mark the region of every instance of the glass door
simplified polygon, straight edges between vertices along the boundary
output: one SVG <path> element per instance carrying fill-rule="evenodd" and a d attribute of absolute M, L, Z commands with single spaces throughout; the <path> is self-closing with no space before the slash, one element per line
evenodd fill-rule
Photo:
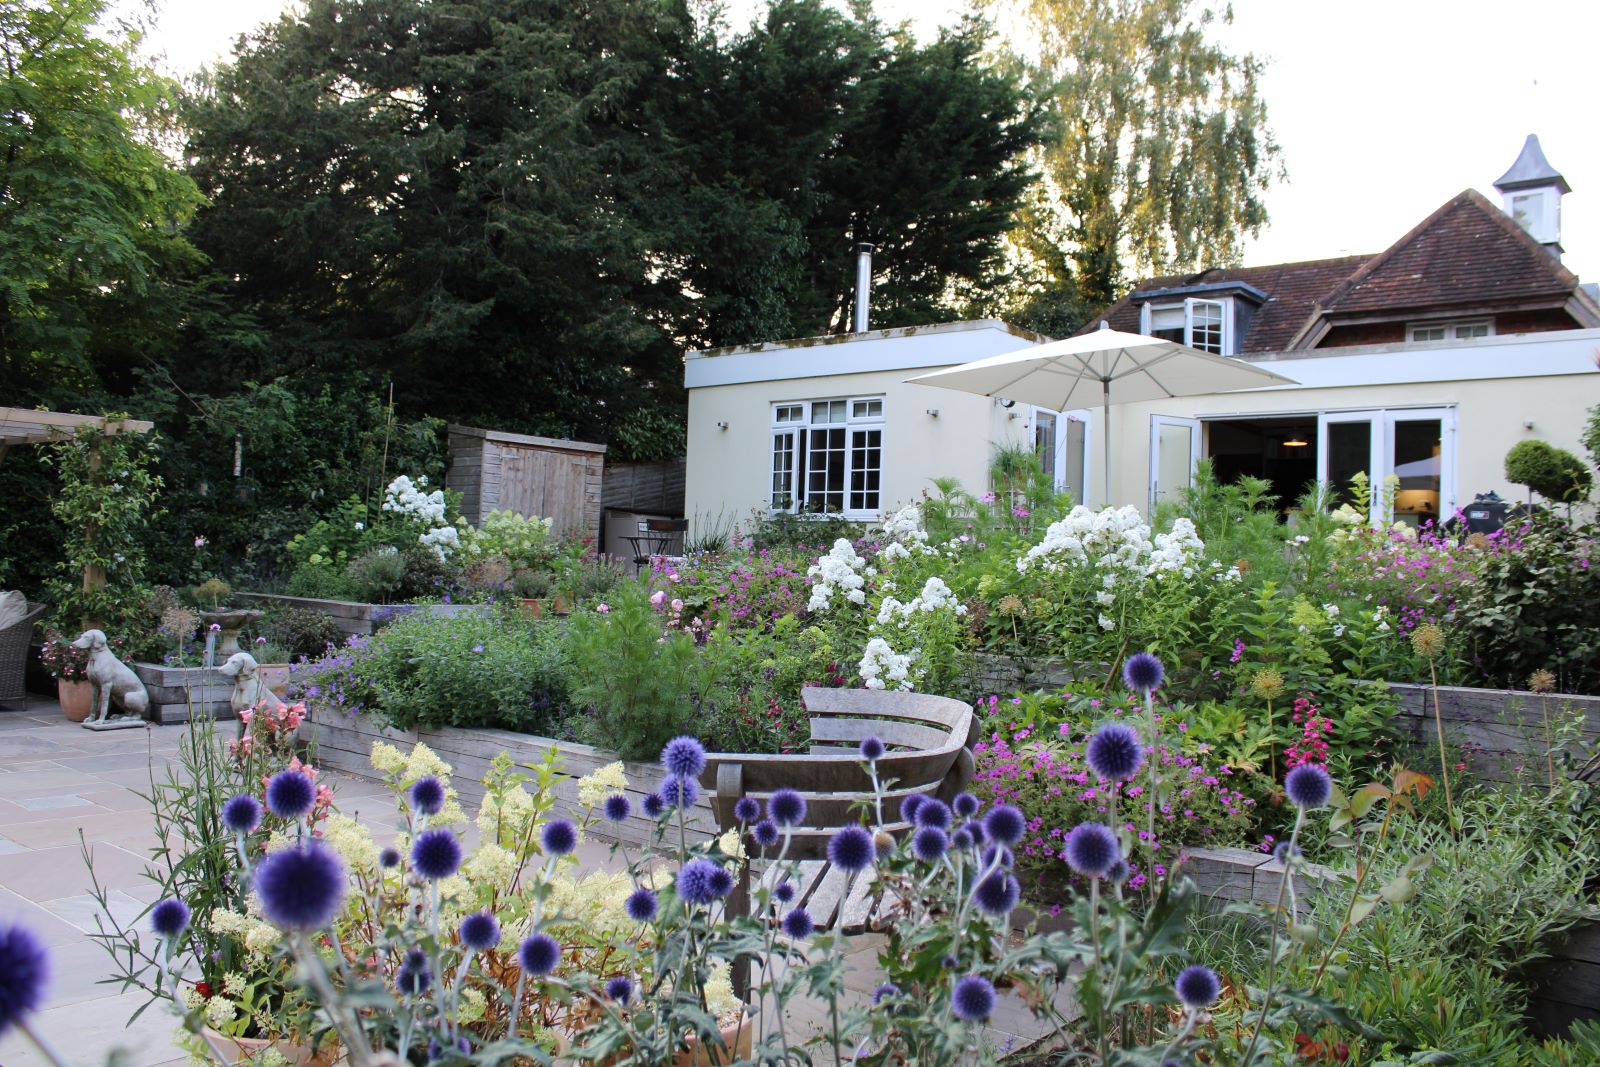
<path fill-rule="evenodd" d="M 1150 474 L 1150 506 L 1152 511 L 1162 503 L 1181 503 L 1184 491 L 1192 485 L 1194 468 L 1200 456 L 1200 420 L 1156 415 L 1151 418 Z"/>
<path fill-rule="evenodd" d="M 1069 494 L 1075 504 L 1086 503 L 1089 450 L 1089 430 L 1091 413 L 1084 408 L 1060 413 L 1035 406 L 1031 412 L 1032 442 L 1041 463 L 1055 489 Z"/>
<path fill-rule="evenodd" d="M 1370 479 L 1381 480 L 1375 461 L 1381 450 L 1382 412 L 1334 412 L 1323 415 L 1319 421 L 1319 463 L 1318 478 L 1330 487 L 1333 507 L 1348 504 L 1357 508 L 1366 508 L 1367 500 L 1356 500 L 1351 488 L 1351 482 L 1357 474 L 1366 474 Z M 1374 523 L 1382 518 L 1374 511 L 1369 517 Z"/>
<path fill-rule="evenodd" d="M 1352 477 L 1364 472 L 1376 488 L 1368 519 L 1377 526 L 1397 521 L 1419 526 L 1428 521 L 1439 522 L 1455 513 L 1455 411 L 1450 408 L 1425 409 L 1396 409 L 1325 413 L 1319 420 L 1318 478 L 1329 484 L 1336 505 L 1345 503 L 1364 508 L 1367 502 L 1355 500 L 1349 488 Z"/>

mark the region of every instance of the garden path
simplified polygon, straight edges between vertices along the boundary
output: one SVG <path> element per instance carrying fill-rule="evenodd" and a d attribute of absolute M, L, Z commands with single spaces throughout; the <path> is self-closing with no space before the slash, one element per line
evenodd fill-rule
<path fill-rule="evenodd" d="M 73 1064 L 100 1065 L 114 1048 L 123 1050 L 122 1067 L 179 1067 L 187 1061 L 173 1042 L 173 1017 L 154 1008 L 130 1022 L 144 995 L 102 984 L 113 972 L 107 952 L 92 940 L 97 909 L 81 847 L 92 849 L 96 872 L 119 922 L 130 923 L 156 898 L 156 889 L 141 873 L 155 839 L 148 808 L 135 792 L 148 789 L 152 770 L 160 777 L 175 758 L 184 728 L 178 725 L 95 734 L 67 721 L 54 701 L 35 700 L 24 710 L 0 710 L 0 918 L 23 921 L 49 945 L 54 971 L 39 1026 Z M 325 771 L 342 811 L 362 819 L 382 844 L 393 837 L 392 796 L 379 783 Z M 1006 994 L 982 1038 L 993 1053 L 1023 1045 L 1042 1032 L 1015 995 Z M 883 979 L 875 958 L 881 934 L 850 938 L 846 1000 L 864 1002 Z M 791 1003 L 786 1026 L 791 1038 L 826 1031 L 828 1018 L 825 1003 Z M 45 1060 L 14 1032 L 0 1039 L 0 1066 L 43 1067 Z M 578 855 L 584 871 L 620 865 L 603 843 L 584 842 Z"/>

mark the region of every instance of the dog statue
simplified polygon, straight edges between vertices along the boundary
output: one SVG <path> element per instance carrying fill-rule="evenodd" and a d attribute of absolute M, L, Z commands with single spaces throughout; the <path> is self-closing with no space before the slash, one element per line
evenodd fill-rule
<path fill-rule="evenodd" d="M 242 711 L 264 705 L 270 709 L 276 710 L 284 707 L 282 700 L 269 688 L 259 676 L 258 663 L 250 653 L 241 651 L 234 654 L 217 669 L 224 675 L 236 679 L 229 704 L 237 718 Z"/>
<path fill-rule="evenodd" d="M 106 636 L 100 629 L 90 629 L 83 632 L 73 643 L 72 647 L 89 651 L 86 675 L 92 687 L 92 715 L 83 725 L 92 729 L 104 726 L 110 718 L 111 705 L 114 699 L 129 720 L 143 719 L 149 707 L 149 695 L 141 679 L 109 650 Z"/>

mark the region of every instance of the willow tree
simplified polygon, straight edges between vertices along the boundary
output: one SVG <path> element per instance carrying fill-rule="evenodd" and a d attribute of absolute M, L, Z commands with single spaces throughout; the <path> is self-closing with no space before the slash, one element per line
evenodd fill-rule
<path fill-rule="evenodd" d="M 1026 46 L 1017 49 L 1049 103 L 1054 129 L 1039 152 L 1040 181 L 1013 237 L 1038 298 L 1068 290 L 1087 308 L 1113 300 L 1128 271 L 1155 274 L 1235 262 L 1244 238 L 1258 233 L 1268 218 L 1262 198 L 1270 182 L 1281 175 L 1278 149 L 1269 128 L 1259 85 L 1263 62 L 1252 54 L 1235 55 L 1211 36 L 1219 25 L 1231 22 L 1231 11 L 1216 13 L 1189 0 L 994 0 L 1026 25 Z"/>

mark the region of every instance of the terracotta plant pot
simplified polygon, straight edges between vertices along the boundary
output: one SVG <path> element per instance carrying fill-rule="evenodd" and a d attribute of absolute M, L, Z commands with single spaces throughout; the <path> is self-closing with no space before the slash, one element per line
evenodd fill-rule
<path fill-rule="evenodd" d="M 570 614 L 571 608 L 570 597 L 566 594 L 558 594 L 552 598 L 550 605 L 552 612 L 558 615 L 565 615 Z"/>
<path fill-rule="evenodd" d="M 258 1062 L 260 1055 L 269 1048 L 275 1048 L 291 1067 L 331 1067 L 336 1057 L 331 1053 L 318 1053 L 302 1045 L 293 1042 L 256 1038 L 231 1038 L 207 1027 L 204 1033 L 209 1042 L 227 1058 L 228 1067 L 241 1067 Z"/>
<path fill-rule="evenodd" d="M 269 690 L 281 698 L 286 694 L 289 684 L 291 665 L 287 663 L 274 663 L 272 664 L 258 664 L 258 677 Z"/>
<path fill-rule="evenodd" d="M 57 679 L 58 699 L 65 717 L 70 721 L 80 723 L 88 719 L 92 710 L 93 688 L 89 681 L 73 681 Z"/>
<path fill-rule="evenodd" d="M 540 618 L 553 602 L 547 598 L 521 598 L 522 611 L 533 618 Z"/>
<path fill-rule="evenodd" d="M 753 1041 L 753 1026 L 748 1016 L 741 1013 L 737 1021 L 720 1029 L 723 1043 L 728 1051 L 724 1054 L 695 1042 L 687 1049 L 674 1058 L 674 1067 L 717 1067 L 750 1058 Z"/>

